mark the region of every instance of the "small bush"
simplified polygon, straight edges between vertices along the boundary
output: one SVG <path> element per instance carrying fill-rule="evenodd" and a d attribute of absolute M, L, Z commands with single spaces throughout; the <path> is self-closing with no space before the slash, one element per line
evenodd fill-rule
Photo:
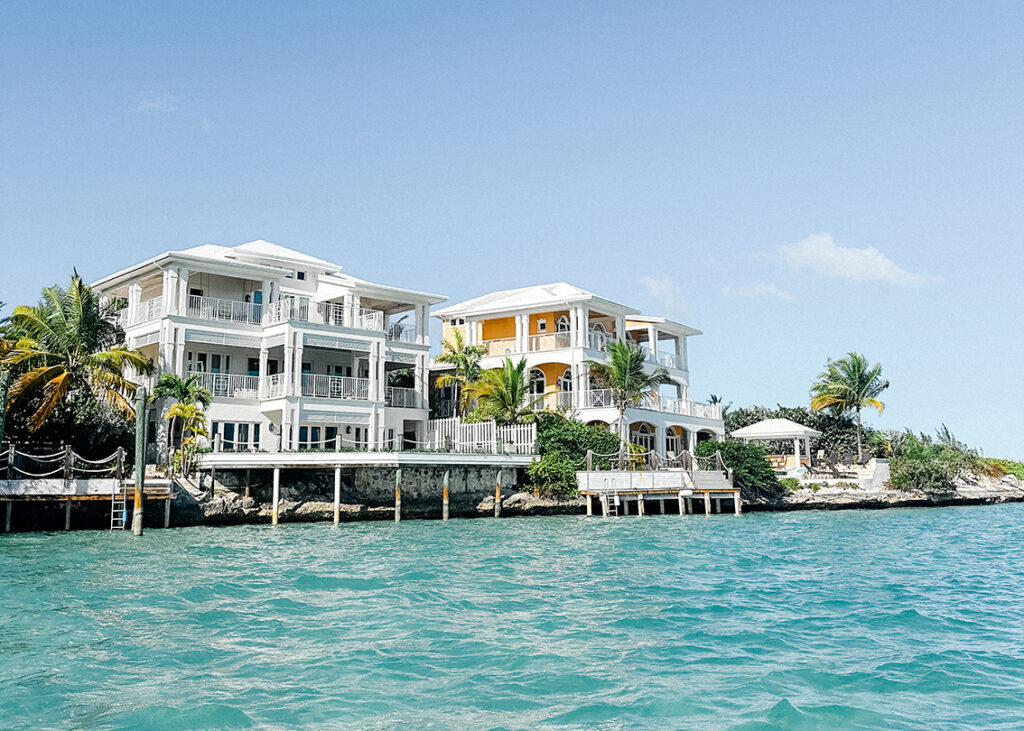
<path fill-rule="evenodd" d="M 1024 480 L 1024 462 L 1001 459 L 991 459 L 986 461 L 988 464 L 998 468 L 1004 474 L 1010 474 L 1014 475 L 1019 479 Z"/>
<path fill-rule="evenodd" d="M 890 464 L 890 484 L 896 489 L 906 491 L 919 491 L 931 494 L 949 493 L 955 491 L 955 479 L 969 473 L 978 472 L 980 460 L 974 453 L 948 445 L 930 444 L 910 435 L 902 451 Z"/>
<path fill-rule="evenodd" d="M 535 488 L 564 495 L 576 494 L 577 487 L 575 471 L 585 469 L 584 461 L 589 449 L 597 455 L 615 455 L 619 448 L 619 438 L 602 426 L 591 426 L 574 419 L 567 419 L 557 414 L 538 414 L 537 421 L 538 447 L 541 458 L 526 469 L 529 482 Z M 612 467 L 615 460 L 615 456 L 594 456 L 594 468 L 605 469 Z"/>
<path fill-rule="evenodd" d="M 797 478 L 790 477 L 786 477 L 779 480 L 781 486 L 786 489 L 791 491 L 801 489 L 802 486 L 800 482 Z"/>
<path fill-rule="evenodd" d="M 766 458 L 766 453 L 762 447 L 740 441 L 729 440 L 724 442 L 705 441 L 697 444 L 695 452 L 700 457 L 713 455 L 717 451 L 721 451 L 725 465 L 733 470 L 734 480 L 744 491 L 744 497 L 752 498 L 766 496 L 777 496 L 783 488 Z"/>

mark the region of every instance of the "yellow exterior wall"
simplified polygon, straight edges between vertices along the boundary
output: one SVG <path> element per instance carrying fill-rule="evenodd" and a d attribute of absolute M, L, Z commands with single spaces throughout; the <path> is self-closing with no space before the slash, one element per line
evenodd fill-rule
<path fill-rule="evenodd" d="M 569 317 L 569 311 L 555 311 L 551 312 L 538 313 L 530 315 L 529 335 L 541 334 L 541 332 L 538 328 L 538 321 L 542 319 L 546 321 L 546 328 L 545 333 L 549 333 L 556 332 L 557 326 L 557 319 L 561 316 Z"/>
<path fill-rule="evenodd" d="M 444 325 L 442 332 L 442 342 L 447 342 L 454 345 L 454 332 L 459 331 L 463 338 L 464 343 L 467 339 L 466 326 L 453 326 Z"/>
<path fill-rule="evenodd" d="M 485 320 L 482 323 L 482 340 L 491 340 L 512 338 L 516 338 L 515 321 L 515 317 L 504 317 Z"/>

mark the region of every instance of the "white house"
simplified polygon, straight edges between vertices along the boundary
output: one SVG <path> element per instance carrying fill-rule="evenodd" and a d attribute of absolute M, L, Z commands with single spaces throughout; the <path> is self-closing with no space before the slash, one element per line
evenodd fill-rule
<path fill-rule="evenodd" d="M 291 449 L 331 447 L 339 436 L 344 447 L 374 448 L 394 445 L 397 437 L 415 441 L 424 437 L 428 412 L 429 309 L 443 296 L 366 282 L 342 272 L 342 266 L 260 240 L 231 247 L 204 245 L 163 254 L 103 278 L 91 285 L 101 296 L 127 303 L 120 315 L 128 345 L 150 356 L 161 372 L 174 372 L 184 377 L 197 372 L 214 399 L 207 413 L 212 436 L 227 449 Z M 167 440 L 163 421 L 156 425 L 156 450 L 161 453 Z"/>
<path fill-rule="evenodd" d="M 605 359 L 607 344 L 613 340 L 634 342 L 646 351 L 649 368 L 661 366 L 667 369 L 671 383 L 640 405 L 626 410 L 631 441 L 661 454 L 691 451 L 698 440 L 723 437 L 724 429 L 720 404 L 695 402 L 690 396 L 686 339 L 701 332 L 662 317 L 643 316 L 637 309 L 619 304 L 569 284 L 561 282 L 491 293 L 434 311 L 443 323 L 442 340 L 451 342 L 457 330 L 468 344 L 483 345 L 486 354 L 480 362 L 483 369 L 499 367 L 505 357 L 525 358 L 532 374 L 535 394 L 544 396 L 543 407 L 575 412 L 583 421 L 614 425 L 619 416 L 609 393 L 591 382 L 587 361 Z M 445 366 L 435 363 L 434 370 L 443 371 Z"/>

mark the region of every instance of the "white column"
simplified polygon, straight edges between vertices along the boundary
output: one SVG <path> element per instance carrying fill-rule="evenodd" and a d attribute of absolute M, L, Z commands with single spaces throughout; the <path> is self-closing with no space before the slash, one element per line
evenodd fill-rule
<path fill-rule="evenodd" d="M 626 340 L 625 325 L 625 317 L 621 315 L 615 317 L 616 338 L 619 342 L 623 342 Z"/>
<path fill-rule="evenodd" d="M 581 347 L 588 347 L 589 343 L 589 311 L 587 307 L 581 305 L 579 309 L 579 322 Z"/>
<path fill-rule="evenodd" d="M 684 433 L 686 437 L 687 445 L 687 451 L 689 451 L 692 456 L 695 456 L 695 450 L 697 439 L 696 431 L 688 428 L 684 428 Z"/>
<path fill-rule="evenodd" d="M 176 302 L 175 298 L 177 293 L 176 288 L 177 276 L 175 270 L 164 270 L 162 274 L 161 299 L 162 315 L 174 314 L 176 307 Z"/>
<path fill-rule="evenodd" d="M 655 447 L 654 449 L 659 455 L 664 456 L 666 455 L 666 428 L 662 425 L 655 425 Z"/>
<path fill-rule="evenodd" d="M 350 327 L 356 327 L 359 321 L 359 315 L 361 308 L 361 299 L 359 295 L 352 294 L 351 301 L 352 312 L 351 316 Z"/>
<path fill-rule="evenodd" d="M 579 308 L 572 306 L 569 310 L 571 341 L 570 343 L 571 347 L 580 347 L 581 343 L 579 329 Z"/>
<path fill-rule="evenodd" d="M 794 470 L 800 468 L 800 441 L 799 437 L 794 440 L 794 453 L 796 462 Z"/>
<path fill-rule="evenodd" d="M 178 269 L 178 315 L 185 315 L 187 312 L 188 298 L 188 291 L 189 271 L 187 267 L 183 267 Z"/>
<path fill-rule="evenodd" d="M 128 287 L 128 302 L 127 306 L 128 318 L 128 322 L 130 323 L 134 322 L 141 298 L 142 287 L 135 282 Z"/>
<path fill-rule="evenodd" d="M 289 331 L 286 336 L 284 348 L 284 360 L 282 372 L 286 380 L 285 395 L 293 395 L 296 393 L 293 382 L 294 362 L 294 355 L 292 341 L 292 333 Z"/>
<path fill-rule="evenodd" d="M 264 397 L 263 390 L 264 386 L 263 385 L 268 372 L 269 351 L 267 347 L 262 347 L 259 354 L 258 377 L 258 391 L 260 394 L 261 398 Z"/>
<path fill-rule="evenodd" d="M 429 380 L 428 357 L 426 354 L 422 354 L 417 357 L 415 372 L 415 382 L 423 407 L 428 407 L 429 391 Z"/>
<path fill-rule="evenodd" d="M 295 394 L 299 396 L 303 395 L 302 384 L 302 364 L 304 349 L 302 333 L 296 333 L 296 344 L 294 350 L 294 372 Z"/>
<path fill-rule="evenodd" d="M 516 314 L 514 319 L 515 323 L 515 351 L 521 353 L 526 352 L 527 348 L 528 330 L 528 320 L 524 325 L 524 316 L 520 314 Z"/>
<path fill-rule="evenodd" d="M 371 408 L 367 440 L 367 447 L 369 451 L 376 451 L 378 432 L 378 410 L 376 404 L 371 404 Z"/>
<path fill-rule="evenodd" d="M 651 355 L 653 362 L 657 363 L 658 347 L 658 333 L 653 323 L 648 325 L 647 329 L 648 337 L 648 349 Z"/>
<path fill-rule="evenodd" d="M 180 376 L 184 377 L 186 364 L 185 361 L 185 328 L 175 328 L 175 345 L 174 372 Z"/>

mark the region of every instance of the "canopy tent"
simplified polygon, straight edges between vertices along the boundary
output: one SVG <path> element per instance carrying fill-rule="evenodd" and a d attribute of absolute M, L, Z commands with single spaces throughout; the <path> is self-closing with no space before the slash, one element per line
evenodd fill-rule
<path fill-rule="evenodd" d="M 732 436 L 743 440 L 748 443 L 752 441 L 787 441 L 791 439 L 794 441 L 794 454 L 796 458 L 796 467 L 800 467 L 800 444 L 802 439 L 805 446 L 807 459 L 809 463 L 811 458 L 810 445 L 810 439 L 821 436 L 821 432 L 787 419 L 777 418 L 761 421 L 749 426 L 738 429 L 732 432 Z"/>

